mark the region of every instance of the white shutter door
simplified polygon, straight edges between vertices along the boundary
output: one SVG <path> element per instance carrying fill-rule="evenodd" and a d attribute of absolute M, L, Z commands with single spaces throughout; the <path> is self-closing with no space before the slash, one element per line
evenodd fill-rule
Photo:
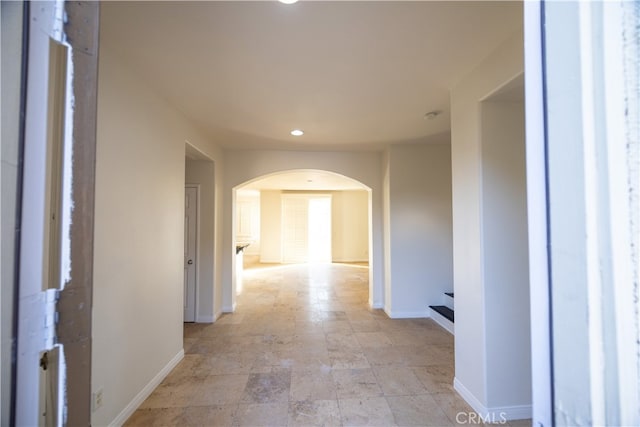
<path fill-rule="evenodd" d="M 308 201 L 306 197 L 282 196 L 282 238 L 283 262 L 288 263 L 307 262 L 308 258 Z"/>

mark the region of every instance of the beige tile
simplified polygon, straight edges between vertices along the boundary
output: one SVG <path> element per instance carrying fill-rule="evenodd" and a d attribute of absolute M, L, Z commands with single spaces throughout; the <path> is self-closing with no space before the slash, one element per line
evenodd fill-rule
<path fill-rule="evenodd" d="M 196 345 L 198 341 L 198 338 L 184 338 L 183 343 L 183 347 L 186 355 L 191 354 L 191 349 L 195 343 Z"/>
<path fill-rule="evenodd" d="M 367 310 L 359 309 L 354 309 L 345 311 L 348 321 L 375 321 L 376 317 L 373 313 Z"/>
<path fill-rule="evenodd" d="M 386 396 L 395 396 L 418 395 L 427 393 L 426 389 L 415 374 L 410 368 L 395 366 L 389 366 L 385 367 L 375 367 L 373 371 L 381 388 Z"/>
<path fill-rule="evenodd" d="M 346 320 L 327 320 L 322 322 L 323 324 L 323 329 L 326 334 L 332 333 L 353 333 L 350 322 Z"/>
<path fill-rule="evenodd" d="M 168 385 L 173 383 L 184 377 L 196 376 L 200 375 L 199 368 L 210 356 L 198 354 L 186 354 L 182 360 L 169 374 L 162 383 L 164 385 Z"/>
<path fill-rule="evenodd" d="M 395 350 L 400 354 L 401 359 L 404 366 L 416 367 L 424 366 L 433 365 L 434 363 L 431 358 L 430 354 L 428 350 L 429 346 L 398 346 L 394 346 Z"/>
<path fill-rule="evenodd" d="M 333 351 L 362 350 L 359 342 L 353 333 L 349 332 L 350 333 L 330 333 L 326 334 L 326 345 L 328 350 Z"/>
<path fill-rule="evenodd" d="M 412 368 L 415 374 L 429 392 L 430 393 L 455 393 L 453 386 L 453 371 L 446 366 L 440 365 L 432 365 L 432 366 Z"/>
<path fill-rule="evenodd" d="M 249 375 L 243 374 L 236 374 L 232 375 L 212 375 L 205 378 L 188 401 L 188 406 L 208 406 L 239 403 L 248 382 Z"/>
<path fill-rule="evenodd" d="M 425 351 L 427 358 L 427 366 L 432 365 L 446 365 L 453 366 L 454 362 L 454 350 L 453 346 L 445 345 L 433 345 L 425 347 Z"/>
<path fill-rule="evenodd" d="M 330 369 L 320 369 L 315 371 L 297 372 L 292 372 L 291 378 L 290 401 L 294 402 L 299 401 L 330 400 L 337 399 L 336 388 Z"/>
<path fill-rule="evenodd" d="M 381 327 L 383 333 L 393 344 L 398 346 L 409 345 L 415 346 L 420 345 L 426 345 L 428 344 L 425 340 L 420 330 L 407 329 L 403 329 L 383 330 L 385 328 Z"/>
<path fill-rule="evenodd" d="M 310 351 L 306 349 L 299 350 L 297 345 L 291 350 L 278 353 L 281 361 L 281 366 L 289 368 L 294 371 L 307 371 L 312 370 L 325 369 L 330 367 L 330 361 L 328 352 L 325 350 Z"/>
<path fill-rule="evenodd" d="M 336 390 L 339 399 L 362 397 L 379 396 L 383 394 L 371 369 L 349 369 L 345 370 L 332 370 L 333 379 L 336 385 Z"/>
<path fill-rule="evenodd" d="M 251 374 L 248 379 L 242 398 L 242 403 L 265 403 L 288 402 L 291 384 L 291 372 L 287 370 L 278 372 L 259 374 Z"/>
<path fill-rule="evenodd" d="M 196 341 L 191 343 L 189 347 L 189 354 L 209 354 L 213 352 L 216 348 L 218 346 L 214 339 L 210 338 L 200 338 Z"/>
<path fill-rule="evenodd" d="M 125 427 L 140 427 L 157 426 L 162 427 L 167 426 L 183 425 L 181 423 L 185 409 L 183 408 L 149 408 L 145 409 L 138 409 L 124 424 Z"/>
<path fill-rule="evenodd" d="M 251 369 L 255 364 L 257 356 L 253 353 L 226 353 L 217 355 L 210 358 L 204 363 L 201 365 L 201 369 L 208 369 L 208 374 L 213 375 L 238 374 L 247 374 L 251 372 Z"/>
<path fill-rule="evenodd" d="M 209 324 L 199 323 L 184 323 L 184 338 L 199 338 L 201 335 L 203 330 L 209 327 Z"/>
<path fill-rule="evenodd" d="M 454 343 L 454 335 L 453 335 L 439 326 L 435 326 L 434 329 L 426 328 L 421 331 L 421 338 L 424 344 L 431 345 L 445 345 L 453 347 Z"/>
<path fill-rule="evenodd" d="M 363 352 L 371 366 L 382 366 L 395 365 L 406 366 L 406 364 L 400 353 L 393 347 L 378 347 L 374 348 L 364 348 Z"/>
<path fill-rule="evenodd" d="M 431 395 L 451 422 L 455 425 L 460 424 L 455 420 L 467 420 L 470 413 L 475 413 L 471 407 L 460 397 L 455 393 L 436 393 Z"/>
<path fill-rule="evenodd" d="M 300 321 L 296 320 L 294 324 L 295 327 L 294 332 L 297 334 L 324 334 L 324 330 L 323 328 L 322 321 Z M 297 319 L 298 314 L 296 314 Z"/>
<path fill-rule="evenodd" d="M 387 347 L 392 346 L 392 342 L 384 333 L 380 332 L 356 332 L 355 335 L 362 348 L 368 348 Z"/>
<path fill-rule="evenodd" d="M 225 313 L 216 320 L 215 324 L 217 325 L 236 324 L 240 324 L 245 319 L 245 315 L 241 314 L 233 313 Z"/>
<path fill-rule="evenodd" d="M 300 332 L 298 331 L 293 334 L 291 338 L 291 342 L 295 344 L 300 344 L 304 348 L 314 347 L 320 343 L 324 346 L 326 346 L 325 335 L 321 325 L 319 325 L 319 330 L 317 329 L 313 332 Z"/>
<path fill-rule="evenodd" d="M 429 395 L 412 395 L 410 396 L 388 396 L 387 401 L 391 410 L 394 415 L 396 423 L 400 426 L 448 426 L 453 425 L 447 416 L 442 410 L 434 399 Z"/>
<path fill-rule="evenodd" d="M 330 364 L 333 369 L 363 369 L 370 368 L 371 366 L 368 360 L 363 352 L 356 350 L 350 351 L 330 351 L 329 354 Z"/>
<path fill-rule="evenodd" d="M 278 403 L 246 404 L 239 404 L 236 417 L 236 425 L 242 427 L 258 427 L 267 426 L 271 427 L 278 426 L 286 426 L 288 419 L 288 403 L 284 402 Z"/>
<path fill-rule="evenodd" d="M 377 321 L 373 320 L 355 321 L 351 320 L 350 323 L 352 328 L 354 332 L 377 332 L 382 331 Z"/>
<path fill-rule="evenodd" d="M 182 377 L 173 383 L 168 385 L 162 385 L 156 388 L 150 396 L 141 404 L 140 408 L 162 408 L 183 407 L 188 406 L 190 401 L 197 391 L 197 389 L 203 380 L 199 377 Z"/>
<path fill-rule="evenodd" d="M 394 417 L 385 398 L 381 397 L 370 397 L 372 398 L 349 399 L 340 399 L 339 403 L 342 425 L 347 426 L 396 426 Z"/>
<path fill-rule="evenodd" d="M 368 269 L 340 265 L 314 266 L 296 265 L 261 271 L 253 270 L 245 276 L 245 289 L 238 299 L 238 308 L 235 314 L 223 316 L 212 324 L 185 324 L 185 357 L 131 418 L 128 425 L 268 425 L 272 426 L 299 425 L 427 425 L 440 422 L 445 425 L 453 423 L 457 412 L 471 410 L 450 387 L 453 376 L 453 337 L 429 319 L 389 319 L 383 310 L 368 309 Z M 514 426 L 521 427 L 526 424 L 514 422 Z"/>
<path fill-rule="evenodd" d="M 337 400 L 314 400 L 312 401 L 300 401 L 290 402 L 289 407 L 289 417 L 287 427 L 293 427 L 322 426 L 326 427 L 337 426 L 342 426 L 339 408 Z"/>
<path fill-rule="evenodd" d="M 216 426 L 225 427 L 233 425 L 235 423 L 238 406 L 236 403 L 232 405 L 200 406 L 194 406 L 185 408 L 179 423 L 175 426 L 193 426 L 212 427 Z"/>

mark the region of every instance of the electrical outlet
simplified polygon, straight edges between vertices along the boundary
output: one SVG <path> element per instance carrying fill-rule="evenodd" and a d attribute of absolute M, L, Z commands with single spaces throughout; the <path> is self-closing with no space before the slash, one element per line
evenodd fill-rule
<path fill-rule="evenodd" d="M 92 409 L 94 412 L 103 406 L 103 388 L 101 387 L 95 391 L 92 395 Z"/>

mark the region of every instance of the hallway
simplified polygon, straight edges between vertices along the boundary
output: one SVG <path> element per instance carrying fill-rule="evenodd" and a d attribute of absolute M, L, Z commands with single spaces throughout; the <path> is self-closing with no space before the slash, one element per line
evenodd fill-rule
<path fill-rule="evenodd" d="M 244 293 L 239 296 L 237 313 L 224 315 L 214 324 L 185 324 L 185 358 L 131 417 L 127 426 L 241 425 L 298 426 L 324 425 L 437 426 L 456 425 L 456 414 L 462 412 L 457 421 L 465 422 L 471 410 L 453 390 L 453 337 L 429 319 L 389 319 L 383 310 L 368 310 L 368 267 L 338 264 L 281 265 L 244 271 Z M 509 425 L 528 425 L 520 421 Z"/>

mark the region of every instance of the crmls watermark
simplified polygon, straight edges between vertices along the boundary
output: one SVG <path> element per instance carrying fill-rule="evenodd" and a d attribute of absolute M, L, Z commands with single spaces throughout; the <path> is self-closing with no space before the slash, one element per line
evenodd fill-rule
<path fill-rule="evenodd" d="M 506 424 L 507 420 L 505 411 L 498 414 L 494 413 L 489 413 L 484 416 L 478 414 L 474 412 L 458 412 L 456 415 L 456 422 L 463 425 L 466 424 L 472 425 L 475 424 Z"/>

